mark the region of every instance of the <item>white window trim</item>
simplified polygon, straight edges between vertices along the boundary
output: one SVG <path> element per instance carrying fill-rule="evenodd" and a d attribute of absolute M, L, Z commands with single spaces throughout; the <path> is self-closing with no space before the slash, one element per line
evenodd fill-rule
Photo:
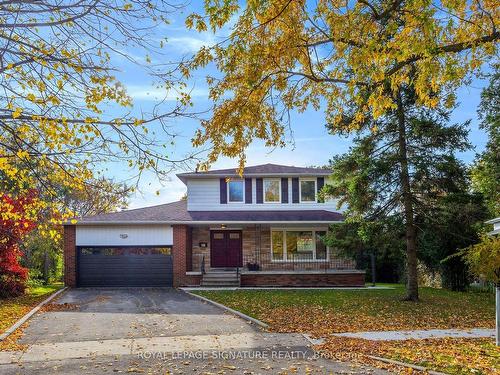
<path fill-rule="evenodd" d="M 330 261 L 330 247 L 326 245 L 327 252 L 326 259 L 316 259 L 316 232 L 328 232 L 328 228 L 304 228 L 296 227 L 276 228 L 270 228 L 271 258 L 271 263 L 285 263 L 294 262 L 298 263 L 302 262 L 305 263 L 322 263 Z M 287 231 L 312 231 L 314 241 L 313 242 L 314 246 L 313 253 L 313 260 L 287 260 L 286 234 Z M 272 232 L 282 232 L 283 236 L 283 259 L 274 259 L 273 256 L 274 255 L 273 250 Z"/>
<path fill-rule="evenodd" d="M 281 179 L 279 178 L 264 178 L 263 181 L 263 202 L 267 204 L 280 204 L 282 200 L 281 181 Z M 265 187 L 265 182 L 267 181 L 277 181 L 278 183 L 278 187 L 279 197 L 278 201 L 268 201 L 266 200 Z"/>
<path fill-rule="evenodd" d="M 236 180 L 231 180 L 226 182 L 227 186 L 227 203 L 230 204 L 240 204 L 245 202 L 245 184 L 243 179 L 234 179 Z M 243 192 L 242 199 L 241 201 L 231 201 L 230 198 L 230 190 L 229 186 L 230 182 L 241 182 L 242 184 L 242 188 Z"/>
<path fill-rule="evenodd" d="M 318 199 L 317 194 L 317 178 L 300 178 L 299 181 L 299 202 L 302 203 L 306 204 L 317 203 Z M 313 181 L 314 183 L 314 191 L 315 197 L 313 201 L 303 201 L 302 198 L 302 188 L 301 188 L 303 180 L 304 181 Z"/>

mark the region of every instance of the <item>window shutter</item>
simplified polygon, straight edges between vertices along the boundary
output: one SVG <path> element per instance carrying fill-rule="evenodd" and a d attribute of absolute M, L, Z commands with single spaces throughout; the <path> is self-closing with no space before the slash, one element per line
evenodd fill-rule
<path fill-rule="evenodd" d="M 281 178 L 281 203 L 288 203 L 288 178 Z"/>
<path fill-rule="evenodd" d="M 323 187 L 324 185 L 324 177 L 318 177 L 317 180 L 317 186 L 318 202 L 323 203 L 324 201 L 323 199 L 319 197 L 319 193 Z"/>
<path fill-rule="evenodd" d="M 225 178 L 221 178 L 220 181 L 220 203 L 223 204 L 227 204 L 227 185 L 226 180 Z"/>
<path fill-rule="evenodd" d="M 256 181 L 256 203 L 258 204 L 262 204 L 263 202 L 263 179 L 261 178 L 257 178 Z"/>
<path fill-rule="evenodd" d="M 299 203 L 299 178 L 292 178 L 292 203 Z"/>
<path fill-rule="evenodd" d="M 252 202 L 252 179 L 250 178 L 245 178 L 245 203 L 247 204 L 251 204 Z"/>

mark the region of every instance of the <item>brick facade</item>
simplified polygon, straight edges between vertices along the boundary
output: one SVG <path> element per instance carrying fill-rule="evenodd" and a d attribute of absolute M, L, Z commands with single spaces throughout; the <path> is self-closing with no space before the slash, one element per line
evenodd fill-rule
<path fill-rule="evenodd" d="M 354 286 L 363 287 L 365 284 L 365 273 L 359 271 L 336 273 L 279 273 L 277 270 L 277 273 L 258 273 L 260 272 L 245 273 L 241 275 L 241 286 L 259 286 L 274 287 L 278 286 L 317 287 L 356 287 Z"/>
<path fill-rule="evenodd" d="M 191 286 L 200 285 L 201 279 L 201 275 L 187 275 L 186 273 L 191 265 L 192 259 L 187 259 L 188 257 L 192 258 L 192 228 L 186 225 L 173 225 L 173 245 L 172 249 L 173 261 L 173 287 L 186 286 Z"/>
<path fill-rule="evenodd" d="M 72 287 L 76 287 L 76 256 L 76 225 L 65 225 L 64 228 L 64 282 L 66 286 Z"/>
<path fill-rule="evenodd" d="M 271 225 L 259 225 L 242 226 L 242 245 L 243 267 L 246 267 L 247 263 L 258 263 L 261 270 L 290 270 L 297 269 L 304 270 L 327 269 L 347 270 L 355 268 L 355 262 L 349 259 L 337 258 L 331 255 L 328 262 L 304 262 L 300 263 L 272 262 L 271 255 Z M 201 262 L 204 256 L 205 262 L 205 270 L 210 270 L 210 232 L 209 225 L 205 227 L 193 227 L 192 234 L 192 268 L 189 270 L 196 271 L 201 271 Z M 207 244 L 207 247 L 199 247 L 202 242 Z"/>

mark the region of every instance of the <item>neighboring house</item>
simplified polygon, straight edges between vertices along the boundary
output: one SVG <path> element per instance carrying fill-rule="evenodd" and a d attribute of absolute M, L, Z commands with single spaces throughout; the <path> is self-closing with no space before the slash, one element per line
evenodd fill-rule
<path fill-rule="evenodd" d="M 155 206 L 81 218 L 75 225 L 64 225 L 65 283 L 71 286 L 193 286 L 199 285 L 288 286 L 364 286 L 364 272 L 356 270 L 354 260 L 338 258 L 321 242 L 330 224 L 343 221 L 343 216 L 336 208 L 336 201 L 321 202 L 318 194 L 330 172 L 324 169 L 266 164 L 244 168 L 243 179 L 232 169 L 177 174 L 178 178 L 187 186 L 187 200 Z"/>
<path fill-rule="evenodd" d="M 487 224 L 492 224 L 493 226 L 493 231 L 489 232 L 488 235 L 493 235 L 500 234 L 500 217 L 496 217 L 498 218 L 495 218 L 485 222 Z"/>

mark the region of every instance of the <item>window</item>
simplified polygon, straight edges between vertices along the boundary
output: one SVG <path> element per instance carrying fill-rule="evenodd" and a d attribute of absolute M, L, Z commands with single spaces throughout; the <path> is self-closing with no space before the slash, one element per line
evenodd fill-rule
<path fill-rule="evenodd" d="M 286 231 L 286 237 L 287 259 L 292 260 L 310 260 L 314 259 L 314 254 L 313 231 Z"/>
<path fill-rule="evenodd" d="M 241 180 L 236 180 L 234 181 L 229 181 L 228 184 L 228 202 L 243 202 L 244 200 L 244 192 L 243 181 Z"/>
<path fill-rule="evenodd" d="M 283 231 L 272 231 L 272 260 L 283 260 L 284 251 L 283 242 Z"/>
<path fill-rule="evenodd" d="M 271 234 L 272 260 L 275 261 L 324 261 L 328 260 L 328 247 L 323 243 L 322 239 L 326 234 L 326 230 L 302 230 L 292 229 L 288 230 L 284 229 L 272 229 Z"/>
<path fill-rule="evenodd" d="M 300 180 L 300 201 L 303 202 L 316 202 L 316 180 L 314 179 L 308 179 L 306 180 Z"/>
<path fill-rule="evenodd" d="M 271 203 L 280 202 L 281 198 L 280 179 L 264 179 L 263 183 L 264 193 L 264 202 L 267 203 Z"/>
<path fill-rule="evenodd" d="M 159 255 L 171 255 L 171 246 L 167 246 L 163 247 L 90 247 L 80 248 L 80 254 L 83 256 L 87 256 L 91 255 L 94 256 L 136 256 Z"/>
<path fill-rule="evenodd" d="M 322 260 L 326 260 L 327 258 L 327 247 L 322 240 L 322 238 L 326 235 L 326 231 L 317 231 L 315 232 L 316 238 L 315 237 L 316 245 L 316 259 Z"/>
<path fill-rule="evenodd" d="M 229 239 L 240 239 L 240 233 L 229 233 Z"/>

